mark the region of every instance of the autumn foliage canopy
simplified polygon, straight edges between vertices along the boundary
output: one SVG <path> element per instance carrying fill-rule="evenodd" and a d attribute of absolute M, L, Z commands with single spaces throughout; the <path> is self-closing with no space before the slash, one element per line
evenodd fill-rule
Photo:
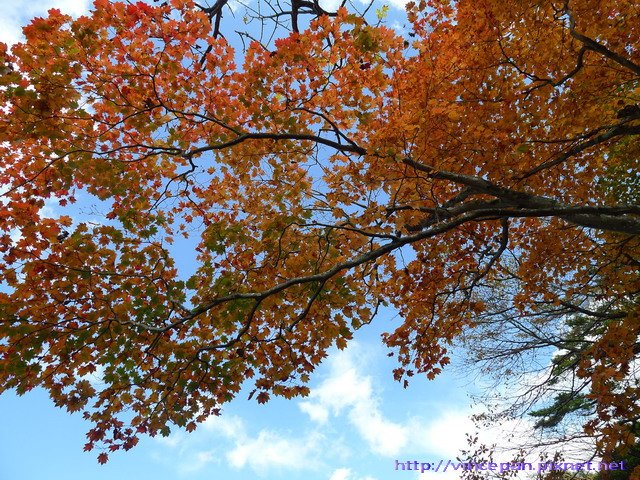
<path fill-rule="evenodd" d="M 268 45 L 254 41 L 237 50 L 213 26 L 211 14 L 189 0 L 175 0 L 160 6 L 96 0 L 92 14 L 74 20 L 55 10 L 24 27 L 26 42 L 1 49 L 0 91 L 0 390 L 46 388 L 57 405 L 80 412 L 93 423 L 86 448 L 130 449 L 141 434 L 167 434 L 172 424 L 192 430 L 250 382 L 257 401 L 306 394 L 309 375 L 334 345 L 343 349 L 356 329 L 365 328 L 382 305 L 396 308 L 402 319 L 382 339 L 399 362 L 393 376 L 402 383 L 415 374 L 435 375 L 448 363 L 447 346 L 481 316 L 514 312 L 544 321 L 549 312 L 591 314 L 604 325 L 576 362 L 577 375 L 588 379 L 595 413 L 583 425 L 604 453 L 634 441 L 629 425 L 640 417 L 639 387 L 625 381 L 639 352 L 640 141 L 640 4 L 634 0 L 488 0 L 430 1 L 407 5 L 409 35 L 369 22 L 343 8 L 287 32 Z"/>

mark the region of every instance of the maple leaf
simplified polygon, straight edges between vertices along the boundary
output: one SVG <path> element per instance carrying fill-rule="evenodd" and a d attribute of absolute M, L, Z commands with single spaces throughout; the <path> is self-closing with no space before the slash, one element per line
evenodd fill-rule
<path fill-rule="evenodd" d="M 268 393 L 266 392 L 260 392 L 257 396 L 257 402 L 261 404 L 262 404 L 266 403 L 269 399 L 270 397 Z"/>

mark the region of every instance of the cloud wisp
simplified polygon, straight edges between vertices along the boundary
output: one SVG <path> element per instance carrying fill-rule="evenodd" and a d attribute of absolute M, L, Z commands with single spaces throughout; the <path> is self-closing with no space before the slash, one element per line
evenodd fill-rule
<path fill-rule="evenodd" d="M 0 2 L 0 41 L 4 42 L 10 45 L 19 42 L 23 40 L 21 25 L 25 25 L 33 18 L 37 16 L 46 16 L 48 9 L 59 9 L 64 13 L 76 17 L 87 13 L 92 4 L 92 0 L 34 0 L 29 2 Z"/>

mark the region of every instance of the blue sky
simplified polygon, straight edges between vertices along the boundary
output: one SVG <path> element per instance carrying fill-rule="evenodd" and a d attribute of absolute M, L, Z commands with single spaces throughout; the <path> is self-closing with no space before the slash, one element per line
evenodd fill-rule
<path fill-rule="evenodd" d="M 407 390 L 392 380 L 391 370 L 396 365 L 380 342 L 380 332 L 395 328 L 399 320 L 393 311 L 384 310 L 370 327 L 358 333 L 354 342 L 343 352 L 334 351 L 312 377 L 310 398 L 287 401 L 276 398 L 264 406 L 247 400 L 248 390 L 226 406 L 221 417 L 210 419 L 190 434 L 177 430 L 166 438 L 143 438 L 137 447 L 127 453 L 114 453 L 106 466 L 98 465 L 95 452 L 82 453 L 86 431 L 91 427 L 78 415 L 71 415 L 54 407 L 44 391 L 34 391 L 22 397 L 7 393 L 0 397 L 0 480 L 69 480 L 131 478 L 142 480 L 186 479 L 227 480 L 255 478 L 322 480 L 453 479 L 458 475 L 441 473 L 420 476 L 414 472 L 394 471 L 395 460 L 437 461 L 456 457 L 459 448 L 465 447 L 465 433 L 474 430 L 469 418 L 471 411 L 466 393 L 473 381 L 450 368 L 434 381 L 416 377 Z M 74 15 L 85 13 L 91 4 L 84 0 L 36 0 L 29 2 L 3 0 L 0 6 L 0 39 L 8 43 L 20 41 L 20 29 L 31 17 L 45 15 L 46 9 L 54 7 Z M 487 439 L 497 439 L 501 432 L 488 432 Z"/>
<path fill-rule="evenodd" d="M 276 399 L 265 405 L 246 400 L 247 391 L 225 407 L 220 417 L 210 419 L 192 433 L 177 431 L 167 438 L 145 438 L 130 452 L 113 454 L 107 465 L 99 466 L 93 453 L 83 453 L 84 434 L 89 427 L 81 418 L 54 407 L 44 391 L 34 391 L 20 398 L 9 393 L 0 397 L 0 480 L 52 480 L 111 479 L 122 476 L 140 479 L 244 479 L 249 478 L 325 480 L 440 479 L 457 478 L 443 474 L 419 477 L 411 472 L 394 471 L 395 459 L 428 461 L 455 457 L 460 446 L 464 446 L 464 432 L 470 428 L 468 402 L 465 392 L 466 380 L 446 373 L 433 382 L 417 378 L 407 391 L 391 379 L 392 361 L 386 358 L 384 349 L 373 332 L 363 332 L 359 339 L 345 351 L 333 353 L 313 376 L 311 397 L 289 401 Z M 384 314 L 378 319 L 380 324 L 390 322 Z"/>

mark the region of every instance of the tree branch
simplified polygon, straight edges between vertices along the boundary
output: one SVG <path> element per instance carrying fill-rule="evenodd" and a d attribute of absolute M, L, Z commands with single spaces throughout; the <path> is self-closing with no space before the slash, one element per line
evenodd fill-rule
<path fill-rule="evenodd" d="M 362 155 L 366 154 L 366 150 L 354 144 L 347 145 L 318 136 L 311 134 L 283 133 L 244 133 L 232 140 L 218 144 L 213 145 L 209 145 L 184 152 L 182 156 L 186 158 L 191 158 L 196 155 L 206 152 L 216 150 L 220 150 L 237 145 L 245 141 L 254 139 L 279 140 L 307 140 L 331 147 L 339 151 L 356 153 Z"/>
<path fill-rule="evenodd" d="M 420 171 L 427 173 L 429 177 L 436 179 L 445 179 L 469 187 L 479 194 L 487 194 L 501 200 L 503 206 L 525 210 L 526 216 L 536 215 L 543 216 L 556 216 L 576 225 L 603 230 L 636 235 L 640 235 L 640 220 L 630 215 L 640 215 L 640 206 L 617 206 L 613 207 L 595 206 L 574 206 L 565 204 L 549 198 L 498 186 L 490 181 L 474 176 L 438 170 L 432 167 L 415 161 L 406 157 L 402 162 Z M 521 216 L 517 210 L 511 213 L 507 210 L 500 210 L 501 215 Z M 492 211 L 488 208 L 487 215 Z M 490 203 L 486 207 L 492 207 Z"/>

